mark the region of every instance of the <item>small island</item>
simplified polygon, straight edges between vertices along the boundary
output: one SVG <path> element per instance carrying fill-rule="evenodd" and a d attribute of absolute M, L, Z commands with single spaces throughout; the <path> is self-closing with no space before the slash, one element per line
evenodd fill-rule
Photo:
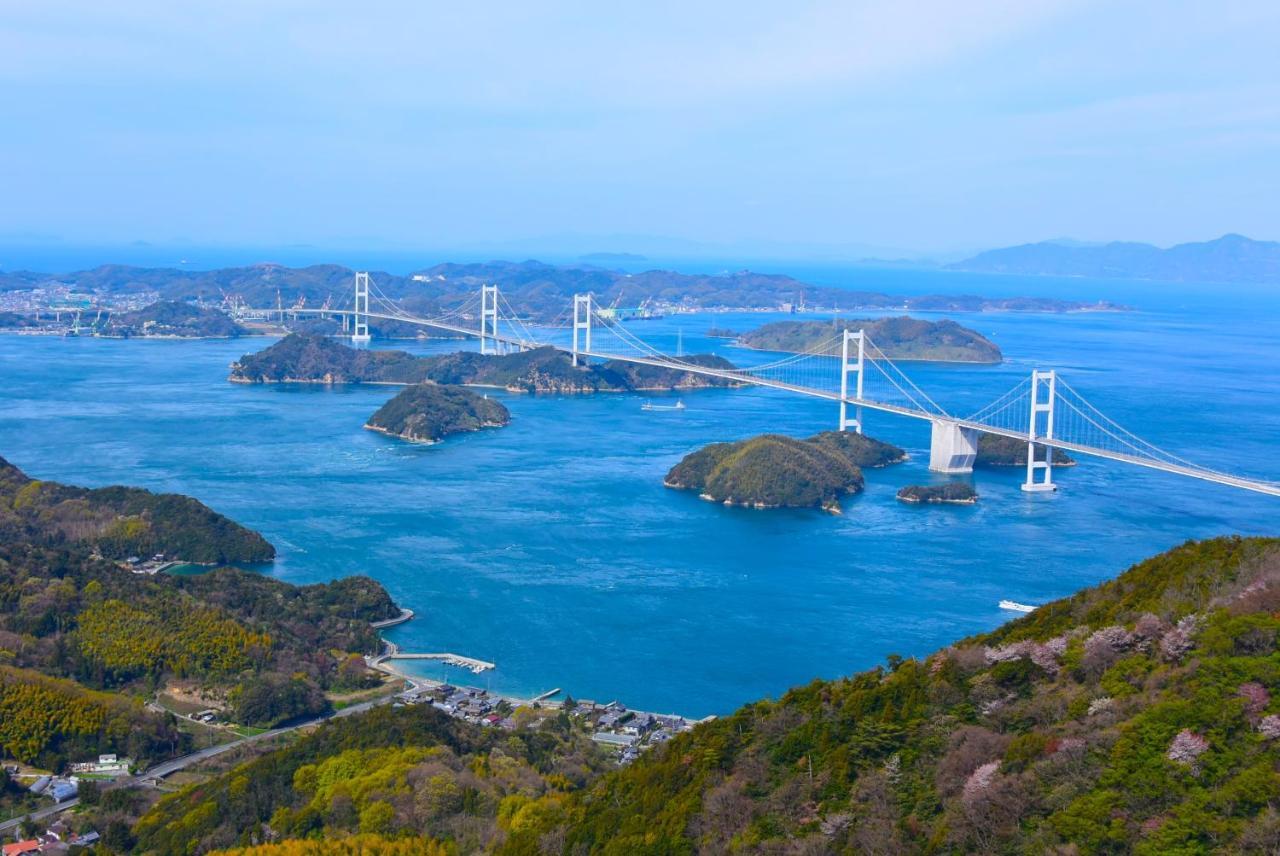
<path fill-rule="evenodd" d="M 504 355 L 485 355 L 470 350 L 423 358 L 403 351 L 357 350 L 326 336 L 294 333 L 256 354 L 246 355 L 231 366 L 230 381 L 244 383 L 361 383 L 416 384 L 430 381 L 438 384 L 486 386 L 517 392 L 544 393 L 577 393 L 676 390 L 737 386 L 737 381 L 677 369 L 619 361 L 573 366 L 571 354 L 550 345 Z M 694 355 L 681 358 L 684 363 L 725 370 L 735 368 L 731 362 L 715 355 Z"/>
<path fill-rule="evenodd" d="M 841 513 L 840 498 L 861 492 L 864 487 L 863 468 L 884 466 L 904 460 L 906 456 L 900 448 L 859 434 L 844 432 L 826 432 L 804 440 L 771 433 L 732 443 L 715 443 L 689 454 L 668 472 L 664 486 L 676 489 L 697 490 L 701 498 L 725 504 L 757 508 L 798 507 L 821 508 L 832 513 Z"/>
<path fill-rule="evenodd" d="M 783 321 L 771 323 L 741 334 L 737 339 L 739 345 L 753 349 L 795 353 L 810 352 L 839 337 L 843 330 L 864 330 L 872 342 L 890 359 L 908 361 L 953 362 L 991 364 L 1002 362 L 1003 357 L 999 347 L 979 333 L 950 320 L 930 321 L 903 316 L 883 319 L 852 319 L 834 318 L 828 321 Z M 835 342 L 827 352 L 839 353 L 839 343 Z"/>
<path fill-rule="evenodd" d="M 497 401 L 491 400 L 459 387 L 426 383 L 408 386 L 374 413 L 364 427 L 370 430 L 414 442 L 434 444 L 451 435 L 507 425 L 510 417 L 507 408 Z"/>
<path fill-rule="evenodd" d="M 979 438 L 974 466 L 995 468 L 1008 467 L 1026 467 L 1028 442 L 1016 438 L 984 433 Z M 1056 468 L 1075 466 L 1076 462 L 1060 449 L 1053 449 L 1052 466 Z M 1038 460 L 1044 461 L 1047 447 L 1037 445 Z"/>
<path fill-rule="evenodd" d="M 951 482 L 944 485 L 934 485 L 930 486 L 914 485 L 906 486 L 897 492 L 897 500 L 909 503 L 932 504 L 962 504 L 971 505 L 977 502 L 979 495 L 972 486 L 964 482 Z"/>

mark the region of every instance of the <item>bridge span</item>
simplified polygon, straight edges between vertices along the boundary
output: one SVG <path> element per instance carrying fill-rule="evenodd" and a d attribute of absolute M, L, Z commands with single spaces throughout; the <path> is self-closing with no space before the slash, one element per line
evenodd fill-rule
<path fill-rule="evenodd" d="M 1076 392 L 1057 371 L 1035 369 L 1012 389 L 975 413 L 957 417 L 941 407 L 881 351 L 863 330 L 843 330 L 818 346 L 764 364 L 741 368 L 722 368 L 667 354 L 645 342 L 596 305 L 591 294 L 578 294 L 573 297 L 571 353 L 574 365 L 588 359 L 620 361 L 717 378 L 733 384 L 756 386 L 831 401 L 839 406 L 838 429 L 862 432 L 865 409 L 926 421 L 931 423 L 930 469 L 944 473 L 971 473 L 981 433 L 1000 436 L 1027 443 L 1025 492 L 1054 491 L 1051 460 L 1055 450 L 1096 457 L 1273 496 L 1280 496 L 1280 482 L 1257 479 L 1204 467 L 1149 443 L 1105 415 Z M 381 293 L 365 272 L 356 275 L 351 307 L 249 309 L 260 316 L 313 315 L 339 317 L 355 343 L 368 343 L 370 319 L 401 322 L 480 340 L 481 352 L 494 354 L 553 345 L 538 338 L 502 298 L 496 285 L 482 285 L 480 295 L 438 318 L 414 316 Z"/>

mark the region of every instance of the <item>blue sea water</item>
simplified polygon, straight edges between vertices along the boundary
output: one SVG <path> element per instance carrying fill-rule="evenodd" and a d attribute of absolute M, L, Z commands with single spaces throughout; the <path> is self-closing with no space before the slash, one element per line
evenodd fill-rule
<path fill-rule="evenodd" d="M 1229 533 L 1280 534 L 1280 499 L 1093 459 L 1057 475 L 1060 492 L 1032 497 L 1018 490 L 1022 472 L 978 472 L 973 479 L 983 498 L 976 507 L 913 507 L 894 501 L 899 486 L 927 481 L 928 425 L 870 412 L 867 433 L 908 448 L 912 461 L 868 474 L 866 493 L 845 503 L 845 514 L 728 509 L 661 486 L 662 476 L 683 454 L 704 444 L 771 431 L 803 436 L 835 427 L 835 405 L 754 388 L 685 394 L 682 412 L 641 412 L 642 395 L 532 396 L 497 393 L 514 414 L 510 427 L 452 438 L 432 448 L 407 444 L 360 429 L 367 416 L 396 391 L 388 387 L 299 388 L 231 385 L 227 364 L 268 341 L 120 341 L 0 336 L 0 454 L 35 476 L 89 485 L 124 483 L 190 494 L 268 536 L 281 555 L 265 572 L 297 584 L 368 573 L 419 616 L 388 633 L 405 650 L 456 652 L 497 662 L 497 670 L 480 679 L 424 663 L 421 673 L 479 682 L 516 694 L 563 688 L 574 695 L 693 715 L 720 713 L 818 677 L 835 677 L 874 665 L 890 653 L 916 656 L 1009 619 L 995 606 L 1001 598 L 1040 603 L 1112 577 L 1137 560 L 1191 538 Z M 1114 300 L 1136 306 L 1136 312 L 1056 315 L 951 315 L 995 339 L 1008 357 L 1004 366 L 909 365 L 912 378 L 952 412 L 967 413 L 1009 388 L 1033 367 L 1053 368 L 1108 415 L 1155 443 L 1205 465 L 1280 480 L 1280 297 L 1273 288 L 991 277 L 927 271 L 790 267 L 809 281 L 897 293 L 1025 294 Z M 736 360 L 753 358 L 702 336 L 708 326 L 749 327 L 768 319 L 754 315 L 677 316 L 632 328 L 670 349 L 681 334 L 686 352 L 714 349 Z M 396 343 L 417 352 L 457 346 Z"/>

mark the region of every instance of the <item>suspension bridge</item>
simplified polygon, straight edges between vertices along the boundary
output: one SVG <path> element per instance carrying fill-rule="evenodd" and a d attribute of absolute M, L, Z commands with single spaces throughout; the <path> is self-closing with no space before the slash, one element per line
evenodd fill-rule
<path fill-rule="evenodd" d="M 1027 443 L 1025 492 L 1054 491 L 1052 460 L 1055 450 L 1101 458 L 1279 497 L 1280 482 L 1260 480 L 1204 467 L 1144 440 L 1095 408 L 1056 371 L 1035 369 L 1005 394 L 967 416 L 950 413 L 911 380 L 862 330 L 842 330 L 815 347 L 758 365 L 732 368 L 662 352 L 634 334 L 587 294 L 577 294 L 561 317 L 539 329 L 570 328 L 573 365 L 588 359 L 626 362 L 716 378 L 734 385 L 752 385 L 830 401 L 838 404 L 838 429 L 862 432 L 865 410 L 880 411 L 931 423 L 930 469 L 942 473 L 971 473 L 981 433 L 996 435 Z M 262 318 L 315 315 L 339 319 L 355 344 L 370 342 L 370 320 L 403 322 L 455 335 L 479 338 L 481 353 L 498 354 L 561 345 L 538 337 L 492 284 L 457 307 L 432 318 L 417 316 L 383 294 L 366 272 L 357 273 L 350 302 L 340 306 L 242 309 Z"/>

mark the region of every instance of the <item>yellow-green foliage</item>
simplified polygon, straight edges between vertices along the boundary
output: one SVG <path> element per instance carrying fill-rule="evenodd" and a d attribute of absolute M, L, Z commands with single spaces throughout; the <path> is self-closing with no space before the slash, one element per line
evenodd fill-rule
<path fill-rule="evenodd" d="M 390 838 L 379 835 L 361 834 L 348 837 L 323 840 L 307 839 L 295 839 L 264 845 L 215 851 L 211 856 L 352 856 L 444 856 L 454 856 L 455 850 L 433 840 L 424 838 Z"/>
<path fill-rule="evenodd" d="M 90 659 L 110 671 L 121 674 L 156 673 L 169 670 L 179 675 L 232 673 L 250 666 L 250 653 L 255 649 L 267 650 L 271 643 L 269 635 L 251 632 L 216 609 L 163 607 L 150 612 L 117 600 L 110 600 L 90 606 L 81 614 L 75 638 L 81 651 Z"/>
<path fill-rule="evenodd" d="M 71 682 L 54 679 L 26 670 L 0 666 L 0 753 L 25 761 L 32 761 L 58 737 L 64 735 L 85 736 L 99 734 L 108 722 L 110 708 L 119 702 L 106 694 L 88 691 Z"/>
<path fill-rule="evenodd" d="M 272 828 L 288 828 L 292 819 L 307 811 L 328 812 L 335 797 L 349 799 L 360 814 L 362 831 L 385 831 L 391 822 L 390 807 L 380 797 L 407 791 L 406 776 L 414 767 L 436 754 L 438 750 L 421 747 L 394 748 L 345 751 L 320 763 L 301 766 L 294 774 L 293 785 L 298 793 L 311 798 L 307 804 L 294 810 L 282 809 L 272 819 Z M 379 805 L 387 806 L 387 810 L 377 809 Z"/>

